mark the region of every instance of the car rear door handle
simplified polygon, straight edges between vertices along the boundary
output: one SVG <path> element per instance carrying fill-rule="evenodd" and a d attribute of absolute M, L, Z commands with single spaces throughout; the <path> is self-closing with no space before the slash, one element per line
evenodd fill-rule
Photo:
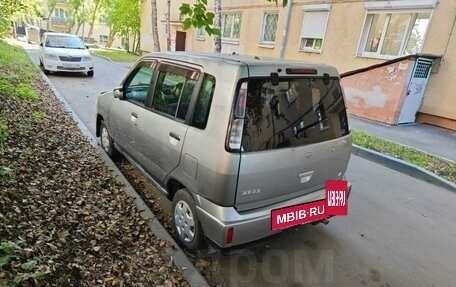
<path fill-rule="evenodd" d="M 173 132 L 171 132 L 170 131 L 169 136 L 177 140 L 178 141 L 180 141 L 181 137 L 177 134 Z"/>
<path fill-rule="evenodd" d="M 138 117 L 138 115 L 136 113 L 132 112 L 131 115 L 131 121 L 136 125 Z"/>

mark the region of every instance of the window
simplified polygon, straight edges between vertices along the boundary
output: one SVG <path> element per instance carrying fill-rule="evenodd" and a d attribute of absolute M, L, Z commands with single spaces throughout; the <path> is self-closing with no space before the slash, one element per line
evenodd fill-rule
<path fill-rule="evenodd" d="M 196 127 L 200 129 L 205 129 L 207 122 L 210 108 L 215 88 L 215 78 L 207 73 L 204 77 L 195 107 L 192 122 L 192 126 Z"/>
<path fill-rule="evenodd" d="M 205 29 L 201 28 L 197 29 L 197 38 L 204 38 L 208 36 L 208 35 Z"/>
<path fill-rule="evenodd" d="M 161 71 L 159 75 L 152 105 L 152 108 L 159 111 L 180 119 L 185 120 L 192 94 L 195 86 L 196 80 L 186 76 L 184 71 L 179 72 L 178 68 L 172 67 L 165 71 Z"/>
<path fill-rule="evenodd" d="M 278 19 L 278 13 L 276 12 L 265 12 L 263 18 L 263 22 L 262 29 L 261 38 L 260 42 L 263 43 L 270 44 L 274 44 L 276 36 L 277 25 Z"/>
<path fill-rule="evenodd" d="M 417 53 L 421 51 L 425 35 L 430 19 L 430 12 L 423 12 L 417 13 L 407 12 L 396 12 L 394 13 L 371 13 L 367 14 L 365 27 L 364 28 L 360 47 L 359 54 L 364 56 L 393 57 Z"/>
<path fill-rule="evenodd" d="M 150 84 L 153 74 L 153 70 L 150 66 L 150 63 L 144 63 L 142 67 L 139 68 L 132 78 L 128 81 L 124 88 L 125 99 L 144 105 L 146 101 L 149 88 Z"/>
<path fill-rule="evenodd" d="M 322 4 L 320 5 L 305 5 L 304 8 L 305 12 L 302 26 L 301 35 L 300 45 L 299 49 L 302 51 L 311 52 L 321 52 L 326 30 L 329 13 L 330 5 L 328 4 Z"/>
<path fill-rule="evenodd" d="M 61 8 L 56 8 L 54 12 L 55 17 L 58 18 L 67 19 L 68 17 L 67 11 Z"/>
<path fill-rule="evenodd" d="M 222 39 L 225 40 L 231 40 L 238 41 L 240 34 L 241 20 L 241 16 L 240 12 L 235 14 L 226 14 L 222 15 L 222 30 L 221 28 L 222 35 Z"/>
<path fill-rule="evenodd" d="M 106 44 L 108 39 L 108 36 L 104 35 L 101 35 L 99 36 L 100 40 L 100 44 Z"/>
<path fill-rule="evenodd" d="M 246 152 L 251 152 L 312 144 L 334 139 L 349 134 L 346 110 L 344 105 L 342 89 L 337 78 L 324 79 L 316 77 L 314 78 L 288 78 L 280 79 L 278 85 L 272 85 L 270 78 L 262 78 L 250 79 L 248 83 L 243 135 L 242 140 L 242 149 Z"/>
<path fill-rule="evenodd" d="M 103 14 L 99 17 L 98 22 L 101 24 L 107 25 L 108 23 L 108 19 L 107 15 Z"/>

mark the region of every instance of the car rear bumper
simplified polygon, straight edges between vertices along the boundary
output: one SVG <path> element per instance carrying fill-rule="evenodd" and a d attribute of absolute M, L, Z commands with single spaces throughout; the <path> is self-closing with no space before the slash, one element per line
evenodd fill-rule
<path fill-rule="evenodd" d="M 237 212 L 234 207 L 225 207 L 219 206 L 198 195 L 196 197 L 198 217 L 200 221 L 205 234 L 212 241 L 222 248 L 230 247 L 254 241 L 280 232 L 280 230 L 271 230 L 271 210 L 273 210 L 305 203 L 324 199 L 326 194 L 325 189 L 321 189 L 311 193 L 279 203 L 245 212 Z M 231 243 L 227 243 L 228 229 L 233 228 L 232 238 Z M 351 184 L 349 183 L 348 193 L 350 194 L 351 188 Z"/>

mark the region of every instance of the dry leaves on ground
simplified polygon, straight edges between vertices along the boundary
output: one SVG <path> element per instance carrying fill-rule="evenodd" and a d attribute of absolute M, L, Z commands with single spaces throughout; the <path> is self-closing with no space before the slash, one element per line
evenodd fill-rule
<path fill-rule="evenodd" d="M 0 112 L 8 127 L 9 136 L 0 157 L 0 285 L 41 286 L 188 286 L 180 271 L 172 264 L 172 260 L 162 248 L 168 243 L 154 237 L 130 198 L 124 192 L 121 186 L 102 160 L 98 153 L 81 133 L 61 103 L 55 97 L 44 82 L 33 83 L 41 96 L 40 101 L 30 102 L 14 99 L 0 92 L 1 108 Z"/>

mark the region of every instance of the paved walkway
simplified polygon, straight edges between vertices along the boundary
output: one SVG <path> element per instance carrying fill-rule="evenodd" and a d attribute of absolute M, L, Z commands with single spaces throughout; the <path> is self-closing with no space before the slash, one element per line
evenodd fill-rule
<path fill-rule="evenodd" d="M 368 134 L 386 139 L 405 145 L 454 161 L 456 161 L 456 132 L 430 125 L 420 124 L 394 126 L 366 120 L 351 116 L 349 122 L 351 129 L 362 131 Z"/>

